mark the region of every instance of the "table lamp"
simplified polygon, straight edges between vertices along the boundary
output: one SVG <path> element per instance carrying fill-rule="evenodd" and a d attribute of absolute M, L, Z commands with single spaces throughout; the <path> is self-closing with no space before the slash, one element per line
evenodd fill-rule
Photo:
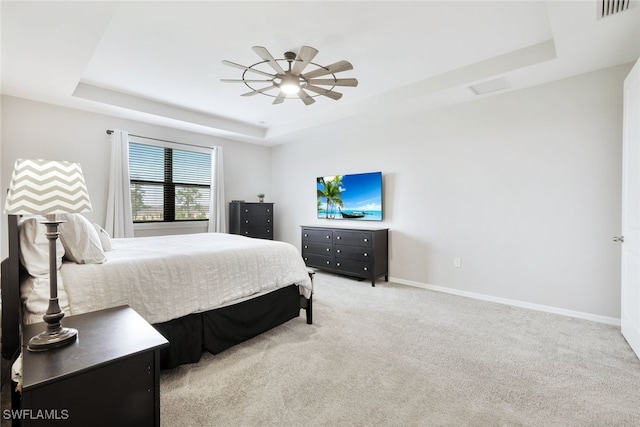
<path fill-rule="evenodd" d="M 30 339 L 27 348 L 32 351 L 43 351 L 69 344 L 76 340 L 78 330 L 63 327 L 61 321 L 64 315 L 59 305 L 57 291 L 57 272 L 56 241 L 59 235 L 58 225 L 64 221 L 57 220 L 56 214 L 88 212 L 92 210 L 80 164 L 66 161 L 36 160 L 17 159 L 15 165 L 5 204 L 5 213 L 16 215 L 45 215 L 47 220 L 40 221 L 47 227 L 46 236 L 49 242 L 49 267 L 50 297 L 47 311 L 43 318 L 47 325 L 46 330 Z"/>

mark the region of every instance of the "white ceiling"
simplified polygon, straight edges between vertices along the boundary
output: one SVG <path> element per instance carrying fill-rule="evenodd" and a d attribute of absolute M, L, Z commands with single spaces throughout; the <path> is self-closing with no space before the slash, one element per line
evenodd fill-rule
<path fill-rule="evenodd" d="M 632 0 L 630 9 L 607 18 L 597 19 L 598 0 L 584 1 L 294 1 L 114 2 L 2 1 L 0 13 L 2 26 L 1 93 L 9 95 L 260 144 L 272 145 L 299 140 L 303 132 L 318 125 L 366 113 L 400 114 L 445 106 L 479 98 L 468 86 L 502 77 L 510 88 L 479 96 L 490 96 L 633 61 L 640 57 L 640 7 Z M 340 73 L 336 77 L 356 77 L 360 85 L 337 89 L 345 95 L 337 101 L 321 96 L 309 107 L 297 99 L 288 99 L 281 105 L 271 105 L 274 98 L 262 95 L 240 97 L 249 90 L 241 84 L 222 83 L 221 78 L 238 79 L 243 71 L 221 64 L 223 59 L 249 66 L 262 61 L 250 48 L 257 45 L 266 47 L 275 58 L 283 58 L 285 50 L 297 52 L 303 44 L 320 50 L 312 62 L 324 65 L 347 59 L 355 69 Z"/>

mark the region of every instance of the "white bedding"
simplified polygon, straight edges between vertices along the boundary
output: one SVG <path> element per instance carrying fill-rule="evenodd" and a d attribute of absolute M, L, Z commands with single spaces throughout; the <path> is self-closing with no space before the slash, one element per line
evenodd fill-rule
<path fill-rule="evenodd" d="M 292 245 L 282 242 L 250 238 L 237 235 L 218 233 L 197 234 L 119 239 L 112 239 L 113 250 L 106 252 L 107 261 L 102 264 L 79 264 L 64 262 L 60 270 L 59 285 L 68 300 L 68 313 L 73 315 L 119 305 L 128 304 L 150 323 L 160 323 L 192 313 L 205 311 L 256 295 L 294 284 L 298 285 L 302 295 L 309 299 L 312 292 L 312 284 L 305 265 L 297 249 Z M 61 299 L 60 304 L 64 311 L 67 306 L 66 302 Z"/>

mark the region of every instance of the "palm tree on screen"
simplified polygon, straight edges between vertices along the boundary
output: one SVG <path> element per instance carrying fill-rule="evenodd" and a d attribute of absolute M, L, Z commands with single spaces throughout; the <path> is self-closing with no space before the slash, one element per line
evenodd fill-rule
<path fill-rule="evenodd" d="M 324 178 L 320 177 L 316 179 L 321 188 L 317 188 L 317 198 L 326 200 L 326 206 L 325 217 L 330 219 L 334 217 L 336 207 L 343 207 L 343 202 L 341 198 L 342 185 L 341 176 L 334 176 L 331 177 Z"/>

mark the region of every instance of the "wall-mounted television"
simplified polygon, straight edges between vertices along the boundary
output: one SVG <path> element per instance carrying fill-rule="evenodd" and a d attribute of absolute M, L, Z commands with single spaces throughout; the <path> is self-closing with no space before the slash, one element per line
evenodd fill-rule
<path fill-rule="evenodd" d="M 317 196 L 317 219 L 343 219 L 367 221 L 382 221 L 382 172 L 376 172 L 364 173 L 339 175 L 320 177 L 316 178 Z"/>

